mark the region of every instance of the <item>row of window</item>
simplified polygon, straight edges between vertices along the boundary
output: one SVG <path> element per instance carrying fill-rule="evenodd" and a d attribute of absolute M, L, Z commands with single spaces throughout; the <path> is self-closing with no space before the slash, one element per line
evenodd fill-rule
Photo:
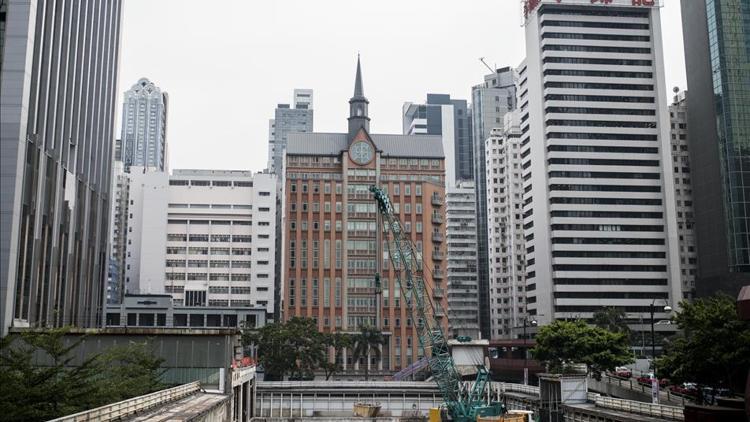
<path fill-rule="evenodd" d="M 187 253 L 195 255 L 209 255 L 209 247 L 179 247 L 169 246 L 165 249 L 167 254 L 185 254 Z M 210 255 L 229 255 L 240 256 L 251 255 L 251 248 L 238 248 L 210 247 Z"/>
<path fill-rule="evenodd" d="M 623 159 L 608 159 L 586 158 L 548 158 L 548 165 L 574 165 L 578 166 L 581 165 L 604 166 L 640 166 L 659 167 L 659 160 L 645 160 Z M 610 147 L 604 147 L 600 149 L 605 149 Z"/>
<path fill-rule="evenodd" d="M 603 225 L 591 224 L 551 224 L 551 230 L 570 231 L 605 231 L 612 232 L 610 231 L 625 232 L 663 232 L 663 225 L 619 225 L 607 224 Z"/>
<path fill-rule="evenodd" d="M 168 241 L 181 241 L 202 242 L 226 242 L 245 243 L 249 243 L 253 240 L 251 235 L 240 235 L 218 234 L 194 234 L 174 233 L 170 233 L 166 235 Z M 262 239 L 268 239 L 270 235 L 259 235 L 258 237 Z"/>
<path fill-rule="evenodd" d="M 253 181 L 241 181 L 201 180 L 191 180 L 177 179 L 173 179 L 169 181 L 169 186 L 203 186 L 226 187 L 253 187 Z"/>
<path fill-rule="evenodd" d="M 549 188 L 552 191 L 575 191 L 598 192 L 652 192 L 654 193 L 662 191 L 660 186 L 644 186 L 622 185 L 589 185 L 567 184 L 551 184 Z"/>
<path fill-rule="evenodd" d="M 616 153 L 632 154 L 636 153 L 647 154 L 658 154 L 658 148 L 654 147 L 633 147 L 611 146 L 583 145 L 577 145 L 551 145 L 547 147 L 547 151 L 584 152 L 593 152 Z"/>
<path fill-rule="evenodd" d="M 547 107 L 545 112 L 549 113 L 583 114 L 593 114 L 616 115 L 655 115 L 655 110 L 651 109 L 626 109 L 604 108 L 571 107 Z"/>
<path fill-rule="evenodd" d="M 617 71 L 590 70 L 570 69 L 548 69 L 543 72 L 543 76 L 570 76 L 593 77 L 629 78 L 636 78 L 651 79 L 654 75 L 650 72 L 639 72 Z"/>
<path fill-rule="evenodd" d="M 225 273 L 212 273 L 208 275 L 208 281 L 251 281 L 251 274 L 247 273 L 235 273 L 231 274 Z M 188 278 L 189 273 L 181 272 L 170 272 L 165 274 L 165 279 L 171 281 L 185 281 L 186 279 L 193 280 L 195 278 Z M 173 286 L 173 288 L 183 289 L 183 286 Z M 190 276 L 193 277 L 203 277 L 201 276 Z"/>
<path fill-rule="evenodd" d="M 660 179 L 660 173 L 633 173 L 611 172 L 595 172 L 573 171 L 550 171 L 548 174 L 550 178 L 595 178 L 618 179 Z"/>

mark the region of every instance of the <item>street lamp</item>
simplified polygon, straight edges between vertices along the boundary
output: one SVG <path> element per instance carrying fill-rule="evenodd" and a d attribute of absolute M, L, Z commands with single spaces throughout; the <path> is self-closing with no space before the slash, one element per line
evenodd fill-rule
<path fill-rule="evenodd" d="M 656 355 L 655 354 L 655 323 L 654 319 L 655 307 L 656 301 L 660 299 L 654 299 L 649 307 L 650 311 L 651 329 L 652 351 L 652 360 L 655 360 Z M 672 309 L 669 305 L 666 300 L 663 300 L 665 304 L 663 311 L 668 313 L 672 311 Z M 655 364 L 654 367 L 655 370 Z"/>
<path fill-rule="evenodd" d="M 537 325 L 537 321 L 533 319 L 529 321 L 528 317 L 524 317 L 523 322 L 524 322 L 523 329 L 524 356 L 524 385 L 528 385 L 528 367 L 527 363 L 528 355 L 528 349 L 526 346 L 527 338 L 526 329 L 528 325 L 533 327 Z"/>
<path fill-rule="evenodd" d="M 656 301 L 659 299 L 653 299 L 650 305 L 651 329 L 652 351 L 652 355 L 653 377 L 651 380 L 652 392 L 652 403 L 658 404 L 659 400 L 658 394 L 659 388 L 659 384 L 657 376 L 656 360 L 655 347 L 655 323 L 654 319 L 655 307 Z M 663 300 L 665 304 L 662 311 L 671 313 L 672 309 L 669 305 L 666 300 Z"/>

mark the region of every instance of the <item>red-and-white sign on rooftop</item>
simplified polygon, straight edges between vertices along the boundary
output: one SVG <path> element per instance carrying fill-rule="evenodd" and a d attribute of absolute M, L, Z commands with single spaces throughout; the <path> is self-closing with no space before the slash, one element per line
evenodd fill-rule
<path fill-rule="evenodd" d="M 523 0 L 523 4 L 524 16 L 526 17 L 538 7 L 542 4 L 560 4 L 583 5 L 593 5 L 627 7 L 660 7 L 660 0 Z"/>

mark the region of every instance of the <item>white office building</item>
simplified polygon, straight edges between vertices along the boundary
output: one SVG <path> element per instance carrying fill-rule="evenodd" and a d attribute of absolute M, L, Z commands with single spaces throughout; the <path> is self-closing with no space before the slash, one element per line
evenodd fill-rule
<path fill-rule="evenodd" d="M 673 179 L 670 131 L 658 2 L 615 0 L 607 2 L 541 0 L 526 2 L 526 62 L 521 71 L 518 101 L 520 112 L 523 203 L 528 311 L 542 326 L 555 319 L 590 318 L 596 310 L 612 306 L 624 310 L 632 323 L 650 318 L 650 306 L 655 305 L 657 320 L 670 316 L 662 311 L 666 302 L 674 309 L 683 297 Z M 657 329 L 671 329 L 664 324 Z"/>
<path fill-rule="evenodd" d="M 175 170 L 172 175 L 133 167 L 130 174 L 128 236 L 125 270 L 126 285 L 129 293 L 148 294 L 172 294 L 175 306 L 200 306 L 233 308 L 262 307 L 271 315 L 275 308 L 274 293 L 276 182 L 275 175 L 240 171 L 206 170 Z"/>
<path fill-rule="evenodd" d="M 479 295 L 477 278 L 476 263 L 476 198 L 473 181 L 461 181 L 454 187 L 446 189 L 447 272 L 448 280 L 448 310 L 450 329 L 454 337 L 461 336 L 468 336 L 475 339 L 480 338 L 479 319 Z M 434 232 L 433 240 L 443 238 L 440 233 Z"/>
<path fill-rule="evenodd" d="M 168 169 L 167 132 L 168 95 L 152 82 L 146 78 L 142 78 L 128 90 L 124 94 L 122 125 L 122 130 L 119 148 L 120 156 L 115 158 L 124 162 L 126 172 L 132 166 L 154 168 L 164 171 Z"/>
<path fill-rule="evenodd" d="M 522 333 L 519 329 L 523 324 L 526 317 L 525 268 L 525 253 L 523 225 L 523 181 L 521 175 L 521 148 L 520 141 L 521 133 L 518 110 L 506 114 L 503 128 L 494 128 L 486 142 L 485 152 L 487 176 L 486 180 L 488 209 L 487 214 L 490 293 L 490 311 L 492 333 L 491 339 L 506 339 L 521 338 Z"/>

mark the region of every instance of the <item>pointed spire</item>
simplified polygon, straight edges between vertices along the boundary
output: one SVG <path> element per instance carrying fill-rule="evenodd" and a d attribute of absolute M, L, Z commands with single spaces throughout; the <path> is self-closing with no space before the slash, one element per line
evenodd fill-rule
<path fill-rule="evenodd" d="M 363 87 L 361 73 L 360 56 L 358 52 L 357 68 L 356 75 L 354 93 L 353 98 L 364 97 L 363 92 Z"/>

